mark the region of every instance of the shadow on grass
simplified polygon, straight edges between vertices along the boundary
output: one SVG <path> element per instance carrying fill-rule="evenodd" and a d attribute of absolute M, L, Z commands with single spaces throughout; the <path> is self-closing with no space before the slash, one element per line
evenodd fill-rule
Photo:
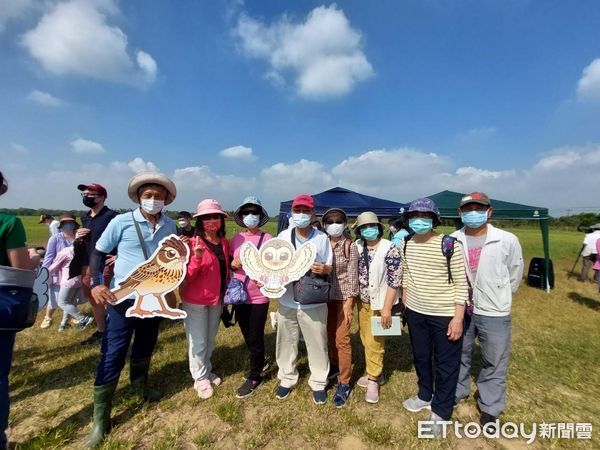
<path fill-rule="evenodd" d="M 589 308 L 596 311 L 600 310 L 600 301 L 589 297 L 587 297 L 575 292 L 570 292 L 567 297 L 573 301 Z"/>

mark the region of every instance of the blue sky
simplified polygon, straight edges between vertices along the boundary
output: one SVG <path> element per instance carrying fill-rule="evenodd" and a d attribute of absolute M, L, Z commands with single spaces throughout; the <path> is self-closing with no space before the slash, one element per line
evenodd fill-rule
<path fill-rule="evenodd" d="M 0 167 L 10 182 L 10 191 L 2 200 L 3 206 L 78 208 L 78 182 L 100 182 L 109 188 L 109 204 L 119 208 L 131 206 L 124 192 L 128 180 L 137 170 L 158 169 L 174 179 L 180 192 L 173 209 L 192 209 L 201 198 L 214 197 L 231 210 L 248 194 L 258 194 L 274 214 L 278 202 L 303 192 L 314 193 L 338 185 L 403 202 L 444 189 L 463 191 L 482 190 L 497 198 L 551 207 L 553 214 L 564 214 L 567 208 L 600 207 L 594 191 L 600 164 L 600 9 L 595 1 L 580 2 L 504 0 L 338 2 L 224 1 L 2 0 L 0 11 Z"/>

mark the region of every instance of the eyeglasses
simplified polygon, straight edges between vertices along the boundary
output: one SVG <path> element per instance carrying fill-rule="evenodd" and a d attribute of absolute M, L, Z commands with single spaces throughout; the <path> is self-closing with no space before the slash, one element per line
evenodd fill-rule
<path fill-rule="evenodd" d="M 99 196 L 98 194 L 92 194 L 80 193 L 81 197 L 96 198 L 100 197 Z"/>

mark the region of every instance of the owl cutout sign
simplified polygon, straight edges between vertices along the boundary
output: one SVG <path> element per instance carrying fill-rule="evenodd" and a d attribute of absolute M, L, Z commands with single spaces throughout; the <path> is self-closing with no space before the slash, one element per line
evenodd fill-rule
<path fill-rule="evenodd" d="M 277 238 L 267 241 L 259 251 L 253 243 L 247 242 L 241 247 L 239 258 L 245 273 L 252 279 L 262 284 L 260 290 L 263 295 L 269 298 L 280 298 L 286 291 L 285 285 L 298 280 L 309 271 L 316 258 L 316 247 L 310 242 L 304 244 L 295 250 L 291 243 L 283 239 Z"/>
<path fill-rule="evenodd" d="M 172 320 L 185 318 L 187 314 L 183 311 L 169 306 L 165 297 L 169 293 L 175 290 L 182 282 L 186 274 L 186 266 L 190 256 L 189 247 L 175 235 L 173 234 L 161 240 L 155 252 L 144 262 L 135 267 L 116 288 L 112 290 L 117 299 L 114 303 L 115 305 L 135 295 L 134 305 L 126 311 L 126 317 L 148 318 L 157 317 L 167 318 Z"/>

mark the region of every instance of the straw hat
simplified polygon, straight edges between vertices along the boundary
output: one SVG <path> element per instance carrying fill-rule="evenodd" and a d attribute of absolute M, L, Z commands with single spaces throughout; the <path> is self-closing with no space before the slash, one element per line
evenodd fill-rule
<path fill-rule="evenodd" d="M 128 194 L 130 199 L 134 202 L 139 204 L 139 198 L 138 191 L 141 186 L 148 184 L 156 184 L 165 188 L 167 192 L 167 196 L 165 200 L 165 205 L 168 205 L 172 203 L 176 197 L 177 191 L 174 183 L 164 174 L 155 172 L 143 172 L 135 175 L 130 181 L 128 187 Z"/>

